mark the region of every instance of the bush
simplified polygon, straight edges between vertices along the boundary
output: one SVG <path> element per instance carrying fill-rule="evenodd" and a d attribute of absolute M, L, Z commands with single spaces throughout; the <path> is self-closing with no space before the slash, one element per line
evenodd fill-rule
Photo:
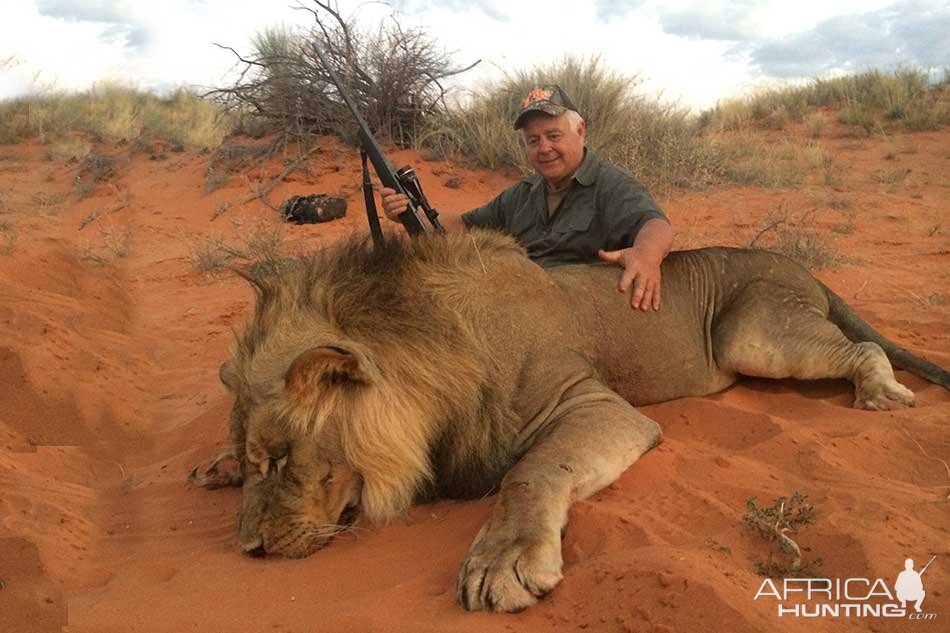
<path fill-rule="evenodd" d="M 353 19 L 345 19 L 328 5 L 316 2 L 318 9 L 310 9 L 317 24 L 309 30 L 295 31 L 284 28 L 265 29 L 254 37 L 250 57 L 238 57 L 245 69 L 232 87 L 216 89 L 210 93 L 227 111 L 246 117 L 247 124 L 296 137 L 317 134 L 333 134 L 352 141 L 356 123 L 339 96 L 329 73 L 315 53 L 313 45 L 318 45 L 372 130 L 399 145 L 410 146 L 426 117 L 442 111 L 445 92 L 439 80 L 463 71 L 454 67 L 450 57 L 424 29 L 403 27 L 394 17 L 374 32 L 357 29 Z"/>

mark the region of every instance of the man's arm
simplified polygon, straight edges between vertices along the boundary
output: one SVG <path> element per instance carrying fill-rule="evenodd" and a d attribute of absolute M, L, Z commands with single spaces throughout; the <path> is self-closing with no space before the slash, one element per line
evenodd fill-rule
<path fill-rule="evenodd" d="M 598 254 L 603 260 L 621 265 L 624 271 L 619 280 L 618 290 L 625 294 L 633 284 L 631 307 L 643 310 L 658 310 L 661 305 L 661 278 L 660 265 L 670 250 L 673 238 L 673 231 L 669 222 L 660 218 L 654 218 L 649 220 L 641 227 L 631 247 L 613 251 L 599 250 Z"/>
<path fill-rule="evenodd" d="M 406 211 L 409 200 L 404 194 L 398 193 L 392 189 L 383 187 L 380 191 L 381 199 L 384 214 L 390 221 L 399 222 L 398 218 L 402 213 Z M 461 213 L 450 211 L 445 211 L 439 210 L 439 217 L 446 231 L 459 231 L 466 228 L 461 218 Z"/>

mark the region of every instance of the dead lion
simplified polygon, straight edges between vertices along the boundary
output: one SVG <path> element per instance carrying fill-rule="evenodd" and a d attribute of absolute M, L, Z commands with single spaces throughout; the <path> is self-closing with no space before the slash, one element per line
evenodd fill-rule
<path fill-rule="evenodd" d="M 599 265 L 542 270 L 511 240 L 497 233 L 476 232 L 412 241 L 391 240 L 388 247 L 374 253 L 365 242 L 351 241 L 317 255 L 278 279 L 251 279 L 258 295 L 255 313 L 220 375 L 235 397 L 229 433 L 244 478 L 238 541 L 248 553 L 304 557 L 319 549 L 358 512 L 374 523 L 401 518 L 413 502 L 437 496 L 467 498 L 498 492 L 493 514 L 477 536 L 461 568 L 457 585 L 459 603 L 467 609 L 514 611 L 530 606 L 562 578 L 561 536 L 571 503 L 609 484 L 660 440 L 660 428 L 631 405 L 715 393 L 734 383 L 738 375 L 798 379 L 845 378 L 855 383 L 855 406 L 876 410 L 914 405 L 914 394 L 896 380 L 890 362 L 950 389 L 950 374 L 886 341 L 802 267 L 775 253 L 717 248 L 672 253 L 663 265 L 664 307 L 658 312 L 635 312 L 616 290 L 616 269 Z M 215 483 L 208 473 L 196 473 L 198 482 Z"/>

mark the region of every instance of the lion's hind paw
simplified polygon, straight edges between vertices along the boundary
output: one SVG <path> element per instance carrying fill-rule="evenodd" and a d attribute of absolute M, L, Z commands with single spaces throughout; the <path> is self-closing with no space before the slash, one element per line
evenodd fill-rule
<path fill-rule="evenodd" d="M 854 404 L 854 408 L 882 411 L 900 409 L 915 406 L 915 396 L 912 391 L 895 380 L 887 380 L 869 385 L 865 384 L 856 392 Z"/>
<path fill-rule="evenodd" d="M 197 466 L 193 468 L 188 477 L 188 481 L 196 486 L 212 490 L 225 487 L 240 487 L 243 483 L 243 478 L 241 474 L 240 465 L 236 457 L 229 451 L 216 456 L 206 467 Z"/>

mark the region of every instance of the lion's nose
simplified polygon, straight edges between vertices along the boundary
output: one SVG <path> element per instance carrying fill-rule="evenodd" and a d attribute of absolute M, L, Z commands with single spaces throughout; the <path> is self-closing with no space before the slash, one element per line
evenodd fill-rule
<path fill-rule="evenodd" d="M 246 554 L 250 555 L 252 557 L 258 558 L 262 558 L 266 556 L 266 549 L 262 545 L 250 550 L 246 550 Z"/>

